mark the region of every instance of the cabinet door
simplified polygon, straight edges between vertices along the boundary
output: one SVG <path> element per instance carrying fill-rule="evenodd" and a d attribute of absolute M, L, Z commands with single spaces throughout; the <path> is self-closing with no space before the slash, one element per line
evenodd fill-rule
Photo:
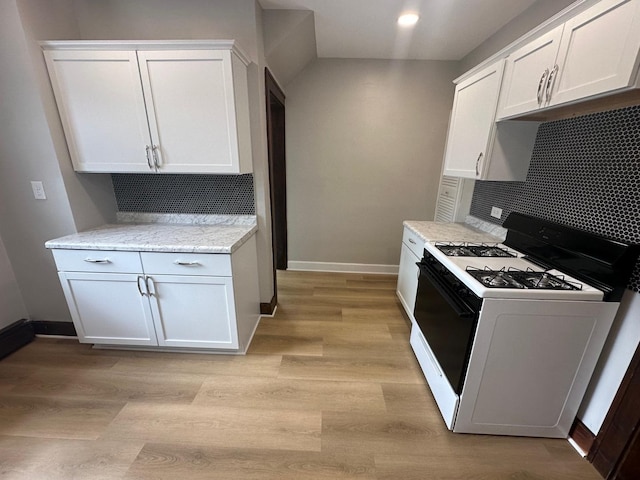
<path fill-rule="evenodd" d="M 179 275 L 155 275 L 147 277 L 148 288 L 151 293 L 151 304 L 159 345 L 173 347 L 236 349 L 238 348 L 232 277 L 185 276 Z"/>
<path fill-rule="evenodd" d="M 416 264 L 419 260 L 406 245 L 402 242 L 397 289 L 397 294 L 407 314 L 413 323 L 415 323 L 414 315 L 414 311 L 418 280 L 419 271 Z"/>
<path fill-rule="evenodd" d="M 455 95 L 446 148 L 444 175 L 473 178 L 480 178 L 488 155 L 488 148 L 494 128 L 498 97 L 504 66 L 504 61 L 500 61 L 495 64 L 479 72 L 463 82 L 457 85 Z"/>
<path fill-rule="evenodd" d="M 235 115 L 236 109 L 234 94 L 231 52 L 220 50 L 171 50 L 167 51 L 139 51 L 138 56 L 153 143 L 156 147 L 154 152 L 159 172 L 198 173 L 239 173 L 238 135 Z"/>
<path fill-rule="evenodd" d="M 563 30 L 562 25 L 539 37 L 511 54 L 507 59 L 505 77 L 500 95 L 500 105 L 497 117 L 500 119 L 532 111 L 545 106 L 547 99 L 547 82 L 555 63 Z"/>
<path fill-rule="evenodd" d="M 146 296 L 142 295 L 142 277 L 132 274 L 126 274 L 59 272 L 60 280 L 80 342 L 98 344 L 143 345 L 157 345 L 156 336 L 149 303 Z M 140 280 L 140 286 L 136 283 Z"/>
<path fill-rule="evenodd" d="M 75 171 L 88 172 L 146 172 L 150 170 L 146 154 L 146 147 L 151 145 L 137 61 L 135 52 L 121 51 L 65 51 L 47 50 L 45 56 L 55 96 Z"/>
<path fill-rule="evenodd" d="M 551 106 L 627 87 L 635 82 L 638 65 L 640 42 L 640 0 L 604 0 L 565 23 L 557 64 L 558 72 L 551 98 Z"/>

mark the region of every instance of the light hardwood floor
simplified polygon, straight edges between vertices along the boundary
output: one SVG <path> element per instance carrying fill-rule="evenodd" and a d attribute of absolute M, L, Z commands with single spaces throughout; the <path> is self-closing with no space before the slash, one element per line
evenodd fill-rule
<path fill-rule="evenodd" d="M 279 272 L 279 307 L 274 318 L 263 318 L 247 356 L 225 356 L 97 350 L 73 340 L 39 339 L 0 362 L 0 479 L 209 479 L 304 480 L 308 479 L 449 480 L 600 479 L 598 473 L 563 440 L 464 435 L 447 432 L 409 346 L 407 321 L 395 296 L 396 276 L 288 272 Z"/>

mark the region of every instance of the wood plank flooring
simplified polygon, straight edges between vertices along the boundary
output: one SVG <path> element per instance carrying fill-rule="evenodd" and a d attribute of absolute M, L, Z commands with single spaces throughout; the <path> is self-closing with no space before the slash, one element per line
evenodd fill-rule
<path fill-rule="evenodd" d="M 497 480 L 600 479 L 598 473 L 563 440 L 464 435 L 447 431 L 409 345 L 408 323 L 395 296 L 396 276 L 289 272 L 278 272 L 279 307 L 274 318 L 263 318 L 247 356 L 155 353 L 93 349 L 74 340 L 41 338 L 0 362 L 0 478 L 37 480 L 70 479 L 183 479 L 268 480 L 347 479 L 380 480 Z"/>

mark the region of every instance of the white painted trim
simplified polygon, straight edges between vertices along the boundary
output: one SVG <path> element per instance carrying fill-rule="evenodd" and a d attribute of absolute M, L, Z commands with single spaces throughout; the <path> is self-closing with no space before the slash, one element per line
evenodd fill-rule
<path fill-rule="evenodd" d="M 238 44 L 235 40 L 185 40 L 180 40 L 65 40 L 41 41 L 38 43 L 43 50 L 122 50 L 128 51 L 133 50 L 174 50 L 178 49 L 193 50 L 232 50 L 245 65 L 249 65 L 252 62 L 250 58 Z"/>
<path fill-rule="evenodd" d="M 338 272 L 347 273 L 389 274 L 398 274 L 399 266 L 395 265 L 369 264 L 347 263 L 315 262 L 297 261 L 288 261 L 288 269 L 298 271 Z"/>

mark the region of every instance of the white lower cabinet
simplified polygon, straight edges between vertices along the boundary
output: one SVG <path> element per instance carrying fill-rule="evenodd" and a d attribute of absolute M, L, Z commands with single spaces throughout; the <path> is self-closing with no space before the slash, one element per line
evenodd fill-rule
<path fill-rule="evenodd" d="M 204 277 L 168 275 L 149 276 L 147 282 L 150 288 L 150 302 L 159 346 L 173 347 L 236 349 L 238 345 L 235 317 L 233 286 L 231 277 Z"/>
<path fill-rule="evenodd" d="M 414 315 L 414 311 L 418 282 L 419 271 L 416 263 L 420 261 L 420 257 L 423 253 L 424 243 L 416 234 L 409 229 L 405 227 L 403 237 L 400 260 L 397 287 L 397 295 L 410 320 L 415 323 Z"/>
<path fill-rule="evenodd" d="M 180 348 L 246 351 L 259 319 L 259 295 L 257 283 L 255 237 L 232 254 L 195 254 L 74 250 L 55 249 L 53 252 L 62 286 L 80 342 L 107 345 L 155 346 L 169 348 Z"/>
<path fill-rule="evenodd" d="M 157 345 L 156 335 L 149 302 L 146 297 L 140 294 L 137 286 L 139 276 L 134 274 L 99 273 L 85 272 L 67 272 L 61 271 L 59 276 L 79 340 L 83 343 L 125 345 Z"/>

